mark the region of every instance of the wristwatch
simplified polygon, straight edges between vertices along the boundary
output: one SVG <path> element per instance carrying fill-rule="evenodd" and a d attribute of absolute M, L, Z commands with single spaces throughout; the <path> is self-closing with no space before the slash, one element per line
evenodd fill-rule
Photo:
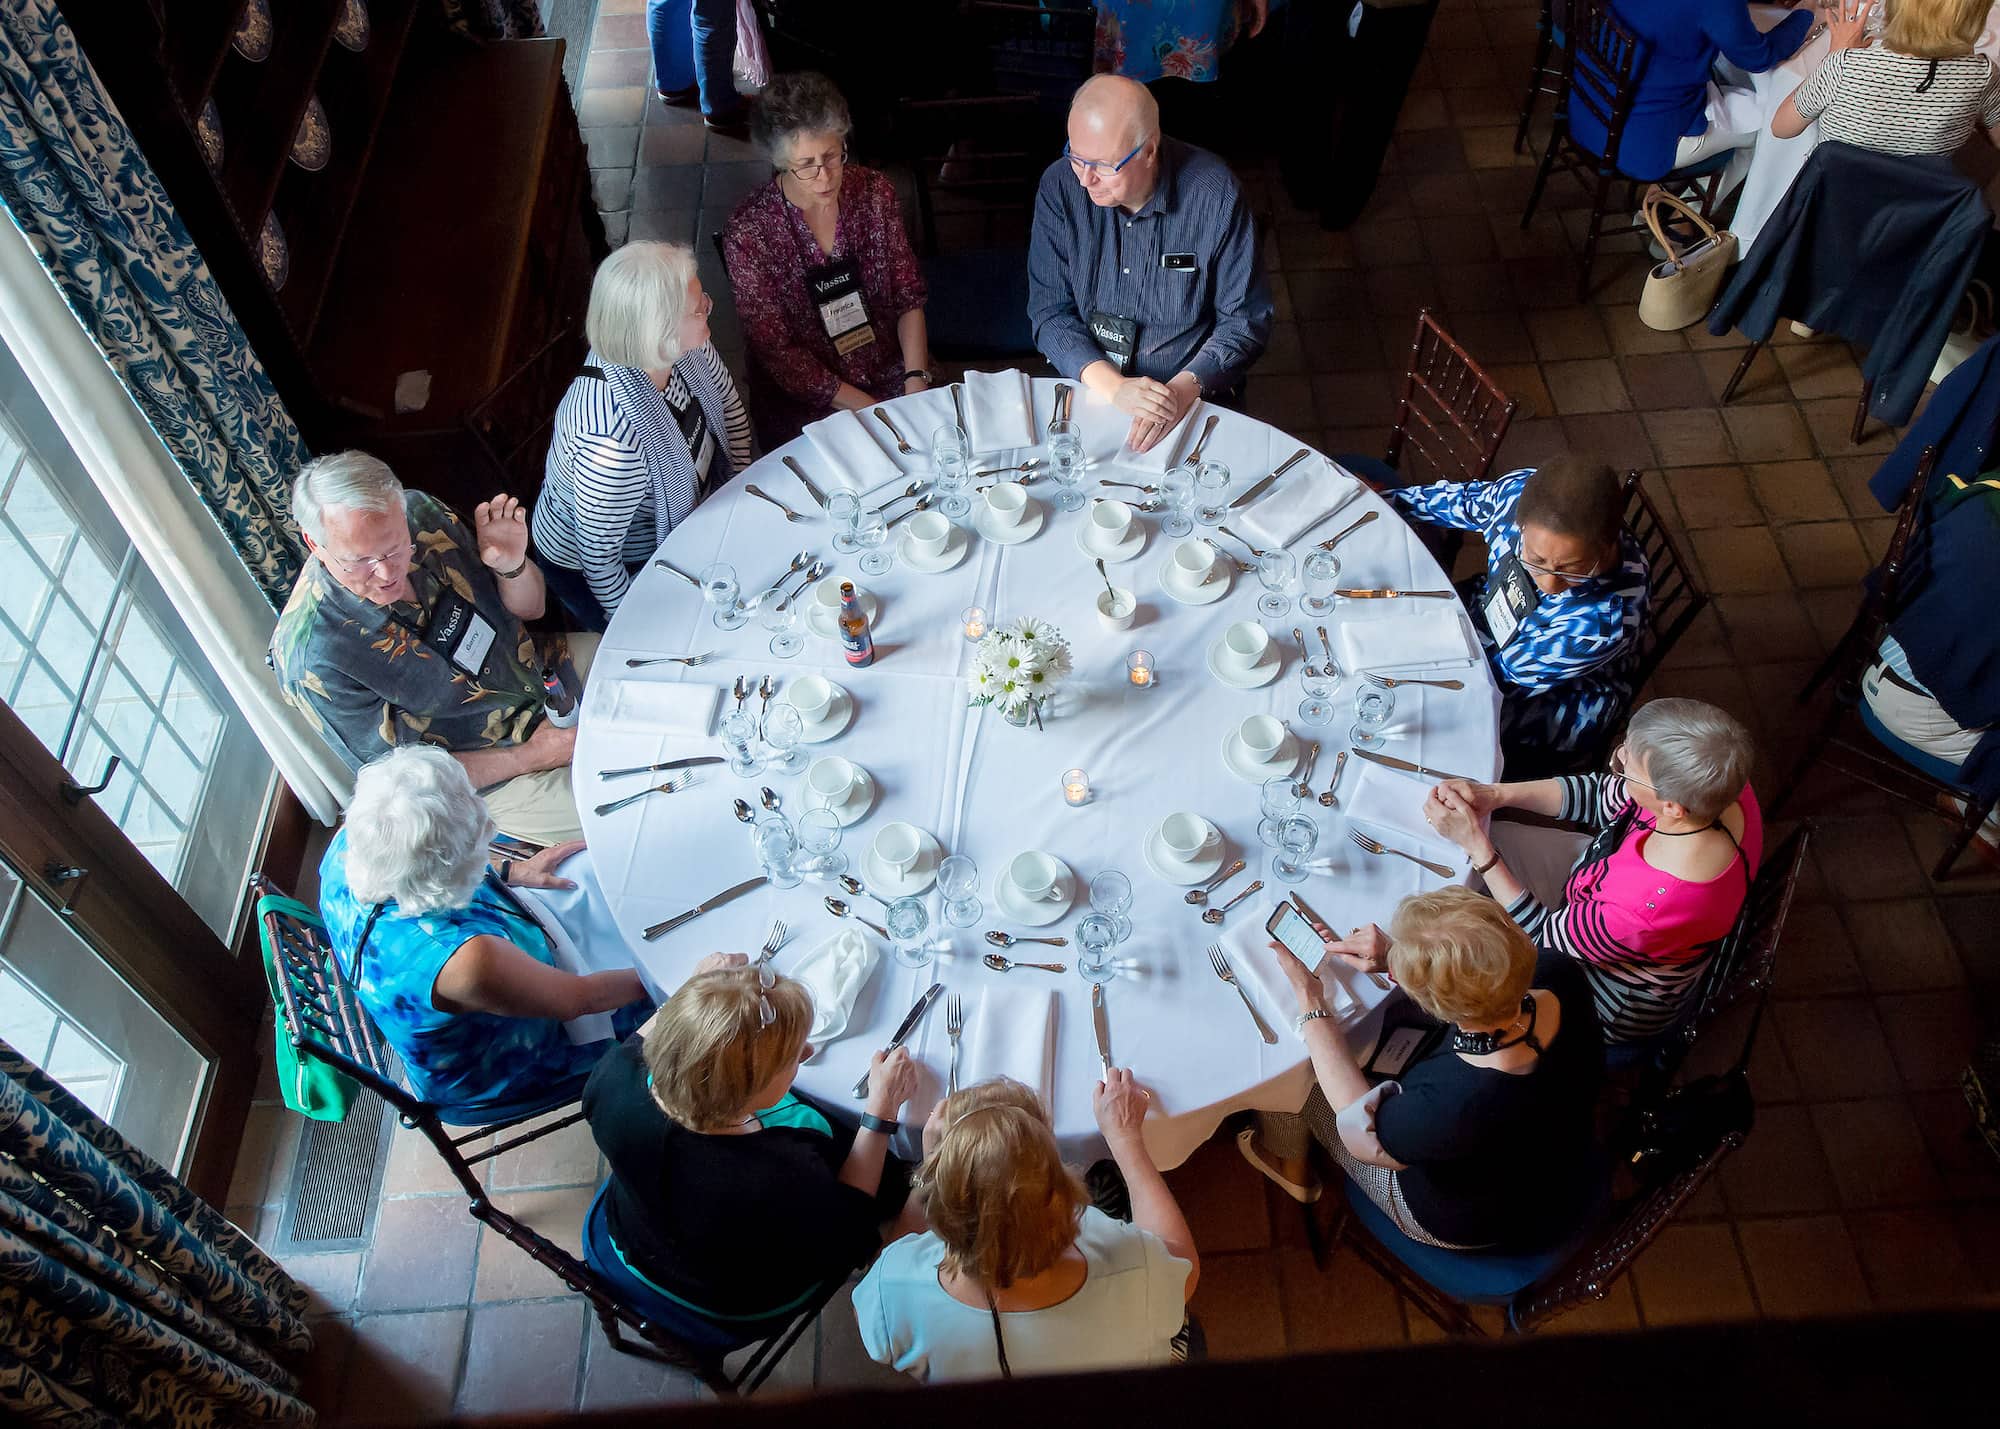
<path fill-rule="evenodd" d="M 900 1129 L 900 1122 L 882 1118 L 871 1113 L 864 1112 L 860 1118 L 860 1125 L 863 1130 L 875 1132 L 890 1136 L 895 1135 Z"/>
<path fill-rule="evenodd" d="M 905 383 L 911 378 L 921 378 L 927 386 L 932 385 L 933 381 L 931 373 L 927 370 L 922 368 L 906 369 L 903 375 Z"/>
<path fill-rule="evenodd" d="M 1330 1018 L 1330 1013 L 1325 1007 L 1319 1007 L 1308 1010 L 1293 1019 L 1293 1031 L 1302 1036 L 1307 1023 L 1314 1020 Z"/>

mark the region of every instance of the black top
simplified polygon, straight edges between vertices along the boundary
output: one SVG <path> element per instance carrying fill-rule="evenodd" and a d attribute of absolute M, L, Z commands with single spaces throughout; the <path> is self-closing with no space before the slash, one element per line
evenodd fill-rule
<path fill-rule="evenodd" d="M 583 1089 L 582 1108 L 611 1170 L 606 1226 L 626 1261 L 647 1279 L 699 1309 L 727 1316 L 757 1316 L 783 1309 L 821 1282 L 865 1262 L 879 1246 L 876 1200 L 836 1179 L 852 1138 L 778 1126 L 739 1136 L 691 1132 L 668 1117 L 652 1099 L 648 1074 L 636 1036 L 603 1057 Z"/>
<path fill-rule="evenodd" d="M 1561 1008 L 1560 1024 L 1549 1042 L 1546 1017 L 1537 1030 L 1546 1047 L 1529 1072 L 1508 1072 L 1469 1064 L 1444 1042 L 1400 1077 L 1401 1094 L 1386 1097 L 1376 1112 L 1376 1134 L 1385 1151 L 1407 1166 L 1398 1183 L 1419 1224 L 1441 1240 L 1467 1246 L 1542 1247 L 1574 1228 L 1595 1186 L 1593 1109 L 1603 1072 L 1603 1047 L 1587 984 L 1573 959 L 1547 953 L 1538 960 L 1534 986 L 1553 992 Z"/>

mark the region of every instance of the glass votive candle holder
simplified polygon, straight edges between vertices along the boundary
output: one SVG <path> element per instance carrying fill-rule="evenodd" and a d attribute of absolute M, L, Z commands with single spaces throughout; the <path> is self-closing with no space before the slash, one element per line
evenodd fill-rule
<path fill-rule="evenodd" d="M 1133 651 L 1127 658 L 1128 681 L 1135 687 L 1151 687 L 1155 681 L 1155 672 L 1151 652 L 1142 649 Z"/>
<path fill-rule="evenodd" d="M 972 606 L 962 611 L 961 616 L 964 637 L 967 641 L 976 642 L 983 638 L 987 632 L 989 623 L 987 613 L 982 607 Z"/>
<path fill-rule="evenodd" d="M 1078 767 L 1065 771 L 1062 777 L 1062 791 L 1065 802 L 1072 807 L 1081 806 L 1090 800 L 1090 788 L 1086 772 Z"/>

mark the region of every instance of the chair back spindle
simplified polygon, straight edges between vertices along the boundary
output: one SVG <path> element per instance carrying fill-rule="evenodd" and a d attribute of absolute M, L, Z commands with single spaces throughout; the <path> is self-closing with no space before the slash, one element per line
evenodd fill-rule
<path fill-rule="evenodd" d="M 1437 322 L 1428 308 L 1420 313 L 1395 419 L 1384 460 L 1412 485 L 1437 480 L 1469 482 L 1487 479 L 1519 404 L 1506 396 L 1480 366 Z M 1406 470 L 1405 457 L 1420 457 L 1422 470 L 1416 461 Z"/>

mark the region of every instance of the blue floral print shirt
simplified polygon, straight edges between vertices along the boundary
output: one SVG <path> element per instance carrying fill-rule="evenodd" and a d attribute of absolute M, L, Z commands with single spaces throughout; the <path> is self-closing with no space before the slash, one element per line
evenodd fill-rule
<path fill-rule="evenodd" d="M 1238 0 L 1095 0 L 1097 18 L 1095 42 L 1097 71 L 1117 73 L 1143 83 L 1169 76 L 1209 83 L 1217 78 L 1220 57 L 1233 44 L 1238 32 Z"/>

